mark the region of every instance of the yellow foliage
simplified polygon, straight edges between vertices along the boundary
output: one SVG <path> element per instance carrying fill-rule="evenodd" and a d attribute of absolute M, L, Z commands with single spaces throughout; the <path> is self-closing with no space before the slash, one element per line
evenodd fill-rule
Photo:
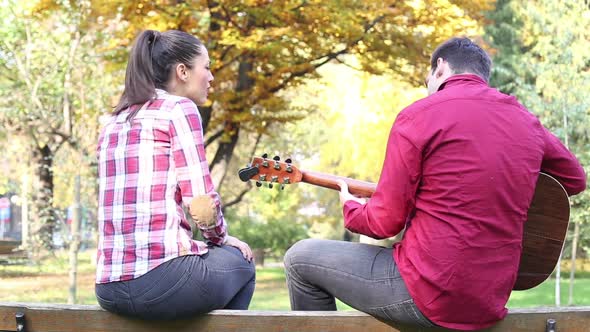
<path fill-rule="evenodd" d="M 322 154 L 334 155 L 322 162 L 329 164 L 337 163 L 348 174 L 375 181 L 382 159 L 384 145 L 389 128 L 398 110 L 423 94 L 422 90 L 412 88 L 421 85 L 429 63 L 429 55 L 437 44 L 455 35 L 479 36 L 484 12 L 493 6 L 493 0 L 418 0 L 385 2 L 370 0 L 228 0 L 210 1 L 198 0 L 180 1 L 164 0 L 142 1 L 105 0 L 91 2 L 87 28 L 110 32 L 110 40 L 105 51 L 114 64 L 109 68 L 120 71 L 125 64 L 128 47 L 137 33 L 144 29 L 180 29 L 194 34 L 206 43 L 213 63 L 214 89 L 211 97 L 215 111 L 208 128 L 244 128 L 246 132 L 265 132 L 270 124 L 286 122 L 301 118 L 312 106 L 293 103 L 289 93 L 282 93 L 318 78 L 321 70 L 331 63 L 353 61 L 352 65 L 366 73 L 346 74 L 318 92 L 329 107 L 326 117 L 332 126 L 350 134 L 340 140 L 350 150 L 322 150 Z M 39 13 L 61 8 L 57 1 L 41 0 L 35 5 Z M 372 147 L 361 152 L 356 146 Z M 367 73 L 388 76 L 373 77 Z"/>
<path fill-rule="evenodd" d="M 187 1 L 181 2 L 165 0 L 131 2 L 119 0 L 91 1 L 92 23 L 96 28 L 114 28 L 110 46 L 114 51 L 128 45 L 141 29 L 179 29 L 194 33 L 206 42 L 210 49 L 210 54 L 215 63 L 216 89 L 213 98 L 224 112 L 241 112 L 265 99 L 277 98 L 276 91 L 300 84 L 327 61 L 339 54 L 359 54 L 362 69 L 374 73 L 391 72 L 401 74 L 403 79 L 413 83 L 421 82 L 423 70 L 428 62 L 428 56 L 436 44 L 456 34 L 475 36 L 479 34 L 483 11 L 491 8 L 493 0 L 465 1 L 398 1 L 388 5 L 379 1 L 367 0 L 322 1 L 266 0 Z M 233 94 L 236 85 L 222 83 L 236 80 L 236 67 L 230 64 L 248 60 L 255 65 L 249 76 L 254 80 L 249 88 L 251 95 L 246 94 L 247 101 L 236 104 Z M 39 12 L 60 7 L 56 1 L 40 0 L 35 7 Z M 117 52 L 121 55 L 114 60 L 123 63 L 127 60 L 123 53 Z M 268 112 L 280 112 L 280 109 L 269 109 Z"/>
<path fill-rule="evenodd" d="M 315 91 L 305 93 L 306 96 L 316 95 L 311 101 L 309 96 L 304 100 L 298 100 L 297 103 L 307 103 L 318 105 L 324 127 L 322 129 L 323 135 L 328 137 L 317 149 L 318 158 L 304 162 L 302 167 L 368 181 L 376 182 L 380 173 L 390 129 L 399 111 L 416 100 L 425 96 L 426 92 L 424 88 L 414 88 L 395 75 L 376 76 L 361 72 L 342 65 L 330 65 L 320 70 L 322 77 L 319 83 L 310 83 L 303 88 Z M 354 58 L 347 61 L 354 63 Z"/>

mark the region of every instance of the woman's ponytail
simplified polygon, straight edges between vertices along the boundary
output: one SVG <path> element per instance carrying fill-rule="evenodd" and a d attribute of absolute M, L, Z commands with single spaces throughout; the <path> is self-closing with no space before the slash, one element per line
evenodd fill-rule
<path fill-rule="evenodd" d="M 142 104 L 155 97 L 155 86 L 152 59 L 152 50 L 161 33 L 153 30 L 144 30 L 137 38 L 130 54 L 126 71 L 124 91 L 120 100 L 114 111 L 116 115 L 130 106 L 137 104 Z M 137 111 L 137 110 L 128 115 L 128 120 L 131 120 Z"/>

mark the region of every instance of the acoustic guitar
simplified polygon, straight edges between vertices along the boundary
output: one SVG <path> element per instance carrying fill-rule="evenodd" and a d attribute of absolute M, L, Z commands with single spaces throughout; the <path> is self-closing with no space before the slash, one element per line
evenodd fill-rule
<path fill-rule="evenodd" d="M 551 176 L 544 173 L 540 173 L 531 205 L 528 211 L 528 218 L 524 225 L 523 242 L 523 250 L 521 254 L 517 280 L 513 288 L 515 290 L 525 290 L 535 287 L 547 279 L 555 268 L 562 250 L 569 222 L 569 200 L 566 192 L 559 182 Z M 297 168 L 289 159 L 283 162 L 277 157 L 271 160 L 264 156 L 253 158 L 251 164 L 239 171 L 239 176 L 242 181 L 254 180 L 259 188 L 264 183 L 271 187 L 278 184 L 282 189 L 285 185 L 301 182 L 335 190 L 340 190 L 336 180 L 343 180 L 348 184 L 349 190 L 352 194 L 361 197 L 369 197 L 375 192 L 376 184 L 312 171 L 304 171 Z"/>

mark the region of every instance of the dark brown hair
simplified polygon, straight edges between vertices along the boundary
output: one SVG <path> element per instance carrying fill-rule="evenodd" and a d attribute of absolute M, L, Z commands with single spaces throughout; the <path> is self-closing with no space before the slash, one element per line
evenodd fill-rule
<path fill-rule="evenodd" d="M 199 39 L 183 31 L 171 30 L 162 33 L 152 30 L 145 30 L 138 35 L 131 50 L 126 70 L 124 91 L 114 111 L 115 116 L 133 105 L 142 104 L 155 97 L 155 88 L 165 89 L 175 65 L 181 63 L 190 69 L 196 56 L 200 55 L 202 43 Z M 139 108 L 138 106 L 129 114 L 127 119 L 132 120 Z"/>
<path fill-rule="evenodd" d="M 454 73 L 460 73 L 469 72 L 478 75 L 487 82 L 489 81 L 491 66 L 491 60 L 489 56 L 483 49 L 468 38 L 461 38 L 455 37 L 439 45 L 432 55 L 431 62 L 431 72 L 435 71 L 437 67 L 437 59 L 441 58 L 448 62 L 450 67 Z"/>

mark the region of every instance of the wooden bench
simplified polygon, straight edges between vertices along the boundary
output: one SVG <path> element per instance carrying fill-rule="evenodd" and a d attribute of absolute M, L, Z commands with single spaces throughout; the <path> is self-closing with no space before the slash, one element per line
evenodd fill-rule
<path fill-rule="evenodd" d="M 16 240 L 0 240 L 0 264 L 10 264 L 22 261 L 28 259 L 27 253 L 23 250 L 19 249 L 21 242 Z"/>
<path fill-rule="evenodd" d="M 144 321 L 120 316 L 107 312 L 95 305 L 75 305 L 18 303 L 0 303 L 0 331 L 17 331 L 17 315 L 23 314 L 24 328 L 19 331 L 36 332 L 102 332 L 111 331 L 142 332 L 171 331 L 180 332 L 213 331 L 224 332 L 233 331 L 248 332 L 267 331 L 271 332 L 290 331 L 360 332 L 429 331 L 451 331 L 443 328 L 425 329 L 399 326 L 393 327 L 366 314 L 354 311 L 320 312 L 266 311 L 244 311 L 218 310 L 192 319 L 168 321 Z M 556 323 L 556 332 L 573 332 L 590 331 L 590 307 L 564 307 L 557 308 L 512 309 L 505 320 L 483 331 L 540 332 L 548 331 L 546 322 L 552 318 Z"/>

